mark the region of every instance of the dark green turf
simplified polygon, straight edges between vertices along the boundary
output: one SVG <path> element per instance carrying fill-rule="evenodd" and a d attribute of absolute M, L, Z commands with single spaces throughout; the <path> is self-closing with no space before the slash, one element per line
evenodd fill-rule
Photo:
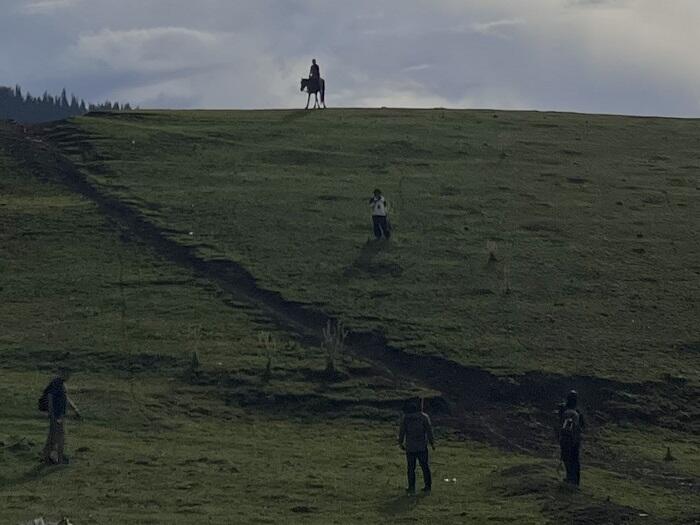
<path fill-rule="evenodd" d="M 148 214 L 159 225 L 175 229 L 178 240 L 200 246 L 203 256 L 227 257 L 243 264 L 267 288 L 281 292 L 285 298 L 316 304 L 343 317 L 354 329 L 379 328 L 387 332 L 390 343 L 414 353 L 443 355 L 463 364 L 480 366 L 499 373 L 537 371 L 605 377 L 624 381 L 657 380 L 669 374 L 698 381 L 697 333 L 700 243 L 697 226 L 700 215 L 700 123 L 693 121 L 558 114 L 461 111 L 331 110 L 317 113 L 288 111 L 152 113 L 81 118 L 74 122 L 91 149 L 75 156 L 95 181 Z M 382 188 L 391 205 L 395 239 L 379 249 L 365 246 L 370 234 L 367 200 L 376 185 Z M 488 263 L 487 242 L 495 242 L 497 262 Z"/>
<path fill-rule="evenodd" d="M 197 245 L 203 258 L 223 257 L 243 263 L 264 286 L 339 315 L 354 329 L 381 327 L 392 344 L 421 355 L 435 353 L 501 373 L 535 371 L 584 374 L 632 382 L 680 375 L 697 385 L 697 179 L 694 122 L 557 115 L 468 112 L 329 111 L 324 113 L 275 112 L 175 113 L 89 118 L 51 128 L 51 135 L 100 188 L 131 203 L 180 242 Z M 348 379 L 330 384 L 319 379 L 325 354 L 280 329 L 255 307 L 234 301 L 205 278 L 160 258 L 132 232 L 106 218 L 94 204 L 57 184 L 44 183 L 15 162 L 3 137 L 0 158 L 0 295 L 0 395 L 0 522 L 66 514 L 81 523 L 548 523 L 692 523 L 697 517 L 698 442 L 692 432 L 696 405 L 669 419 L 616 424 L 626 414 L 589 414 L 591 433 L 584 448 L 584 485 L 579 495 L 560 487 L 552 447 L 515 454 L 467 439 L 449 418 L 438 418 L 439 451 L 434 456 L 436 489 L 430 499 L 403 498 L 403 459 L 394 444 L 396 407 L 403 397 L 426 390 L 355 360 L 344 365 Z M 54 367 L 62 362 L 78 370 L 71 386 L 87 420 L 68 423 L 72 466 L 53 470 L 34 468 L 47 425 L 35 410 L 36 398 Z M 395 241 L 378 249 L 364 245 L 369 234 L 366 197 L 379 184 L 394 205 Z M 279 339 L 271 381 L 263 380 L 267 353 L 258 340 L 263 331 Z M 486 240 L 496 240 L 498 261 L 489 266 Z M 187 373 L 193 351 L 202 363 L 195 378 Z M 660 395 L 650 413 L 663 414 L 669 398 Z M 532 412 L 532 433 L 548 423 Z M 664 154 L 664 135 L 672 139 L 673 153 Z M 635 393 L 617 392 L 631 407 Z M 668 445 L 676 460 L 662 461 Z"/>

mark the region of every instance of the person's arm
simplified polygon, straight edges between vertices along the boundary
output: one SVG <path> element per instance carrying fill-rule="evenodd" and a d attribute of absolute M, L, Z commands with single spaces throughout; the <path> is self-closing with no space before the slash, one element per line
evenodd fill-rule
<path fill-rule="evenodd" d="M 402 418 L 399 429 L 398 442 L 399 448 L 400 446 L 403 450 L 404 448 L 404 438 L 405 440 L 406 431 L 405 418 Z"/>
<path fill-rule="evenodd" d="M 580 426 L 582 432 L 586 430 L 586 423 L 583 415 L 579 410 L 579 414 Z"/>
<path fill-rule="evenodd" d="M 49 417 L 51 420 L 55 419 L 54 410 L 53 395 L 49 393 L 47 397 L 48 405 L 48 413 Z"/>
<path fill-rule="evenodd" d="M 66 396 L 68 404 L 74 412 L 78 419 L 82 419 L 81 413 L 80 412 L 77 407 L 69 396 Z"/>
<path fill-rule="evenodd" d="M 429 416 L 426 414 L 424 414 L 425 426 L 426 433 L 428 438 L 428 442 L 430 443 L 432 449 L 435 450 L 435 447 L 433 431 L 431 422 Z"/>

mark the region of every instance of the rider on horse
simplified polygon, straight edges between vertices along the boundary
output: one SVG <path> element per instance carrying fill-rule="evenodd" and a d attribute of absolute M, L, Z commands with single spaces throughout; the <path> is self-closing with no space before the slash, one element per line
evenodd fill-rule
<path fill-rule="evenodd" d="M 319 87 L 320 73 L 320 69 L 316 62 L 316 59 L 312 59 L 312 63 L 309 74 L 309 80 L 311 85 L 310 87 L 314 89 L 318 89 Z"/>
<path fill-rule="evenodd" d="M 308 109 L 310 98 L 313 93 L 315 100 L 314 107 L 326 107 L 325 102 L 325 81 L 320 76 L 320 69 L 315 60 L 313 58 L 309 74 L 309 78 L 301 78 L 301 91 L 305 90 L 308 94 L 306 108 Z M 319 93 L 321 101 L 320 104 L 318 99 Z"/>

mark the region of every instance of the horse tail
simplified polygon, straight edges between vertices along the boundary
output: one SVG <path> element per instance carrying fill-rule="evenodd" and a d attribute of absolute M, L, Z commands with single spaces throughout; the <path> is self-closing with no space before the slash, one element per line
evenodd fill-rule
<path fill-rule="evenodd" d="M 325 103 L 325 81 L 324 79 L 320 79 L 320 86 L 321 98 L 321 102 Z"/>

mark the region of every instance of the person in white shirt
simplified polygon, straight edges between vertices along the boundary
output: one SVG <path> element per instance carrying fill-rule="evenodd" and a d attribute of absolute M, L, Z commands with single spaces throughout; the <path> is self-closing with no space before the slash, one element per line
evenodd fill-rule
<path fill-rule="evenodd" d="M 378 240 L 383 237 L 388 240 L 391 235 L 390 226 L 388 220 L 388 204 L 386 200 L 379 189 L 375 189 L 373 197 L 369 201 L 372 212 L 373 229 L 375 237 Z"/>

